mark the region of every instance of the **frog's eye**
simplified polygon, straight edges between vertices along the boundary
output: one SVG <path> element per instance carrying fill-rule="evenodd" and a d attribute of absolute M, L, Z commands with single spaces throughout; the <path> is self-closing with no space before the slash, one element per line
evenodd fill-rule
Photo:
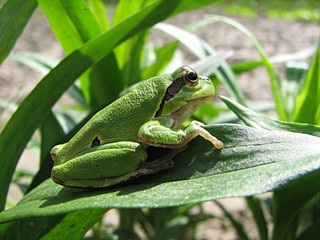
<path fill-rule="evenodd" d="M 187 71 L 185 75 L 185 79 L 187 84 L 191 86 L 194 86 L 198 84 L 198 74 L 193 70 L 189 71 Z"/>
<path fill-rule="evenodd" d="M 192 81 L 193 81 L 197 80 L 198 76 L 196 72 L 192 71 L 187 74 L 187 78 Z"/>

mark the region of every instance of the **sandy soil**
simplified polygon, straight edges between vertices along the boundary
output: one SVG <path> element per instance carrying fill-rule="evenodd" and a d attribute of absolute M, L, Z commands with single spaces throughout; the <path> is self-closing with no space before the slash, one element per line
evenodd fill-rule
<path fill-rule="evenodd" d="M 280 20 L 272 20 L 263 18 L 253 19 L 247 19 L 236 17 L 232 18 L 238 21 L 254 33 L 269 56 L 294 52 L 303 50 L 316 44 L 319 39 L 320 33 L 320 27 L 319 23 L 296 22 L 287 22 Z M 258 59 L 259 57 L 251 42 L 239 31 L 225 24 L 217 23 L 197 31 L 196 34 L 205 40 L 213 47 L 217 50 L 222 52 L 231 50 L 235 53 L 228 61 L 232 63 L 240 62 L 245 60 Z M 42 77 L 39 73 L 8 58 L 3 63 L 0 68 L 0 98 L 12 101 L 19 104 L 23 99 Z M 54 36 L 47 21 L 44 16 L 38 12 L 32 18 L 26 27 L 22 35 L 16 44 L 14 51 L 30 51 L 40 53 L 60 59 L 64 57 L 63 51 Z M 250 99 L 272 99 L 272 95 L 268 78 L 265 70 L 261 68 L 242 75 L 238 77 L 239 82 L 246 96 Z M 236 239 L 234 234 L 226 230 L 228 223 L 213 220 L 200 227 L 198 239 Z M 211 9 L 182 14 L 166 22 L 182 27 L 198 20 L 202 19 L 203 15 L 211 13 Z M 245 202 L 241 199 L 231 199 L 223 201 L 227 206 L 227 208 L 246 221 L 251 218 L 245 210 Z M 20 166 L 32 168 L 37 167 L 38 162 L 33 160 L 38 159 L 37 154 L 30 152 L 26 152 L 23 156 Z M 152 34 L 151 38 L 160 44 L 170 38 L 154 30 Z M 187 64 L 197 59 L 185 50 L 186 60 Z M 212 210 L 214 214 L 222 214 L 208 203 L 207 208 L 210 213 Z M 9 114 L 0 115 L 0 120 L 3 122 Z M 254 240 L 257 235 L 253 229 L 252 236 Z M 11 192 L 13 198 L 19 198 L 16 194 Z M 32 162 L 27 159 L 33 159 Z"/>

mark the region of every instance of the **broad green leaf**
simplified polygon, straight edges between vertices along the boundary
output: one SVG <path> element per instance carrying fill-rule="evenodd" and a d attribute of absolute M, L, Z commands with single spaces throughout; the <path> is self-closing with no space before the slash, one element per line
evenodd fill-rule
<path fill-rule="evenodd" d="M 239 125 L 227 124 L 206 126 L 206 129 L 224 142 L 223 150 L 217 150 L 207 141 L 199 137 L 190 143 L 188 148 L 174 158 L 175 164 L 173 168 L 148 176 L 142 177 L 122 187 L 93 191 L 63 187 L 54 183 L 49 179 L 27 194 L 17 206 L 0 213 L 0 222 L 2 223 L 19 219 L 57 215 L 85 209 L 100 208 L 120 208 L 167 207 L 200 202 L 221 198 L 253 195 L 275 190 L 293 182 L 301 182 L 302 178 L 320 178 L 320 138 L 309 135 L 296 133 L 271 131 L 256 129 Z M 320 188 L 320 181 L 315 181 L 311 189 Z"/>
<path fill-rule="evenodd" d="M 45 232 L 50 231 L 50 229 L 63 219 L 63 215 L 57 215 L 59 216 L 41 217 L 36 219 L 32 219 L 30 220 L 26 219 L 22 221 L 13 222 L 0 236 L 2 240 L 22 239 L 27 240 L 32 240 L 41 239 L 41 237 Z"/>
<path fill-rule="evenodd" d="M 260 114 L 258 114 L 251 110 L 225 97 L 221 96 L 220 97 L 223 101 L 228 107 L 230 109 L 248 126 L 260 129 L 272 130 L 281 131 L 285 131 L 308 134 L 320 137 L 320 126 L 316 125 L 301 123 L 294 123 L 275 120 L 268 118 Z"/>
<path fill-rule="evenodd" d="M 37 0 L 7 0 L 2 6 L 0 10 L 0 65 L 9 53 L 13 47 L 16 41 L 22 32 L 26 24 L 37 6 Z"/>
<path fill-rule="evenodd" d="M 33 133 L 40 123 L 46 116 L 54 104 L 72 83 L 83 73 L 89 68 L 109 54 L 116 45 L 128 38 L 164 19 L 171 15 L 175 8 L 180 4 L 180 0 L 168 0 L 162 1 L 158 0 L 143 9 L 115 26 L 99 37 L 85 44 L 80 48 L 69 55 L 63 60 L 47 75 L 42 80 L 24 100 L 8 122 L 0 135 L 0 176 L 2 176 L 2 183 L 0 186 L 0 209 L 3 209 L 9 184 L 16 165 L 23 150 Z M 17 129 L 21 129 L 18 135 Z"/>
<path fill-rule="evenodd" d="M 292 184 L 288 187 L 274 192 L 274 216 L 273 216 L 275 224 L 273 239 L 290 239 L 291 233 L 295 231 L 296 227 L 293 223 L 298 213 L 305 204 L 307 202 L 319 192 L 320 184 L 314 184 L 314 182 L 319 182 L 320 176 L 317 171 L 301 179 L 296 183 Z M 308 124 L 292 123 L 284 122 L 270 119 L 256 113 L 226 98 L 222 97 L 220 98 L 226 103 L 228 107 L 238 115 L 238 117 L 248 125 L 256 128 L 273 130 L 288 131 L 313 135 L 319 137 L 320 135 L 320 126 Z M 298 148 L 300 147 L 299 143 L 293 143 Z M 279 157 L 274 153 L 273 153 L 274 157 Z M 312 186 L 313 186 L 307 188 L 304 186 Z"/>
<path fill-rule="evenodd" d="M 296 99 L 296 102 L 293 116 L 293 120 L 297 122 L 302 122 L 314 124 L 320 124 L 320 41 L 319 41 L 317 50 L 315 55 L 311 66 L 309 70 L 306 78 L 305 83 L 300 93 Z"/>

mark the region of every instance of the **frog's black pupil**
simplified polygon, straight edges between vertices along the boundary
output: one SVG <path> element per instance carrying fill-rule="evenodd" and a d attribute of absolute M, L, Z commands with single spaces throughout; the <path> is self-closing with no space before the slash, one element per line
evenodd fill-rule
<path fill-rule="evenodd" d="M 198 78 L 197 73 L 193 72 L 189 72 L 188 74 L 188 78 L 191 80 L 196 80 Z"/>

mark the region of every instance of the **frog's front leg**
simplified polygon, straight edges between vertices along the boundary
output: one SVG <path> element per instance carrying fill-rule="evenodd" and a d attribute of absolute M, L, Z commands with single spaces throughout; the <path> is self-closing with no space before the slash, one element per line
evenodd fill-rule
<path fill-rule="evenodd" d="M 161 147 L 176 148 L 180 148 L 186 146 L 188 142 L 194 138 L 199 135 L 211 142 L 217 149 L 221 149 L 223 147 L 223 143 L 213 136 L 206 130 L 201 127 L 205 124 L 197 121 L 193 121 L 184 128 L 171 128 L 174 124 L 174 119 L 170 117 L 158 117 L 141 126 L 140 130 L 138 135 L 141 142 L 154 146 Z"/>

